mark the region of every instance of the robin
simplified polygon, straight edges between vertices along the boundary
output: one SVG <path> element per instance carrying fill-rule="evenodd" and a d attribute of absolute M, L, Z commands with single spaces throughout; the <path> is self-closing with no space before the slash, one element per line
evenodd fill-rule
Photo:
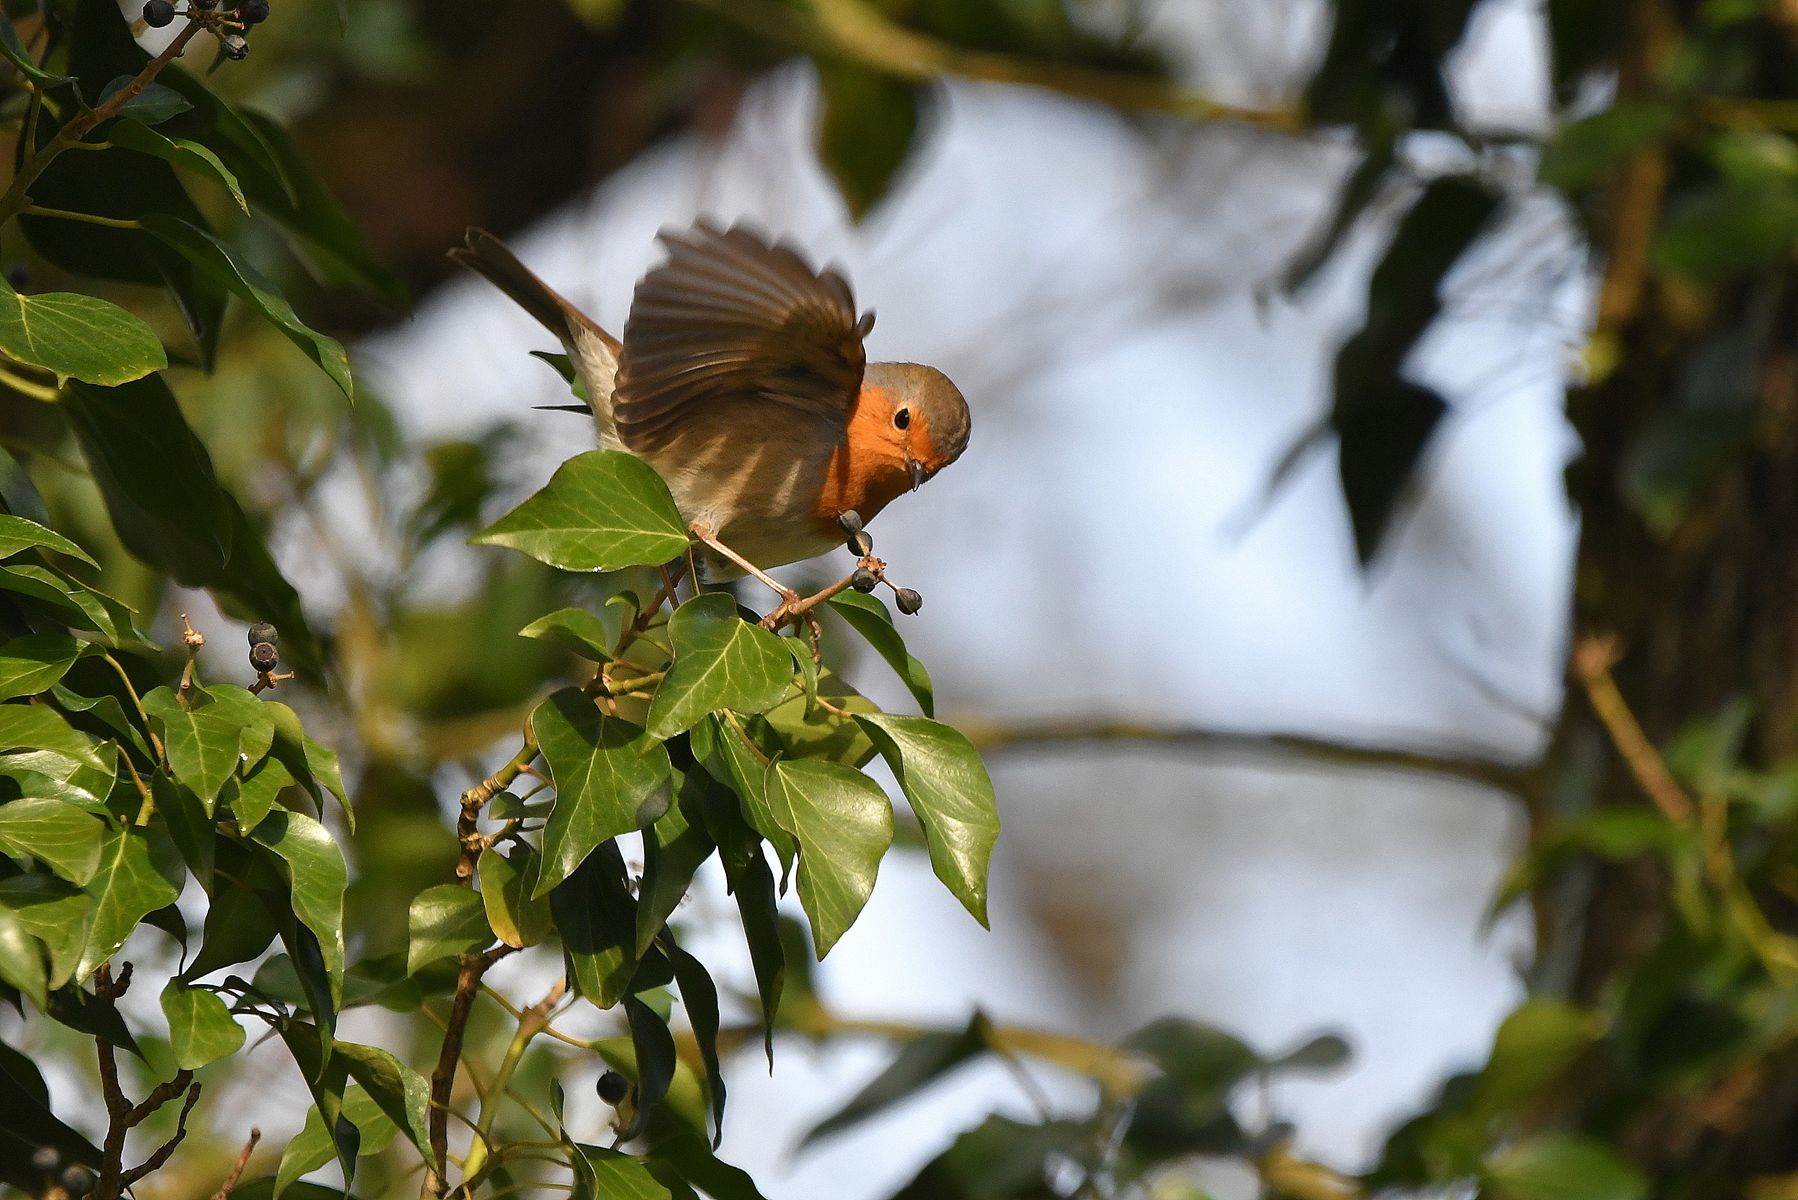
<path fill-rule="evenodd" d="M 814 271 L 794 250 L 739 225 L 723 230 L 702 221 L 689 230 L 660 232 L 669 257 L 637 283 L 621 343 L 538 278 L 495 236 L 473 227 L 451 257 L 490 280 L 559 338 L 581 380 L 604 448 L 624 450 L 651 464 L 667 484 L 695 539 L 703 545 L 702 570 L 712 581 L 753 573 L 793 604 L 799 598 L 761 569 L 814 557 L 858 536 L 859 526 L 907 490 L 914 490 L 960 456 L 970 435 L 969 409 L 960 392 L 941 371 L 916 363 L 866 363 L 863 340 L 873 326 L 873 312 L 858 316 L 849 286 L 837 271 Z"/>

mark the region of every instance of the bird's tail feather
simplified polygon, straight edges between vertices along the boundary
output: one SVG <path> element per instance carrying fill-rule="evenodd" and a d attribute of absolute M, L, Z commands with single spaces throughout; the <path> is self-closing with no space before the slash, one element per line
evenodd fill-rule
<path fill-rule="evenodd" d="M 597 337 L 607 348 L 616 352 L 619 342 L 525 266 L 499 238 L 477 227 L 471 227 L 466 231 L 465 246 L 453 248 L 448 254 L 452 260 L 486 278 L 565 343 L 585 341 L 578 334 Z"/>

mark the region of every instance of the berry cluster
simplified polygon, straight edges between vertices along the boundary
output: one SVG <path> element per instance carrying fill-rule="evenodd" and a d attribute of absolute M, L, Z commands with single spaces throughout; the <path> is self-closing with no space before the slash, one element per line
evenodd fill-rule
<path fill-rule="evenodd" d="M 250 27 L 266 21 L 270 14 L 270 0 L 241 0 L 232 8 L 221 8 L 221 0 L 190 0 L 187 9 L 178 10 L 172 0 L 146 0 L 141 13 L 144 25 L 154 28 L 167 27 L 178 15 L 199 22 L 219 37 L 222 54 L 234 60 L 243 60 L 249 53 L 246 35 Z"/>
<path fill-rule="evenodd" d="M 267 622 L 259 622 L 248 629 L 249 659 L 252 668 L 261 676 L 267 676 L 276 670 L 279 662 L 278 635 L 275 626 Z"/>
<path fill-rule="evenodd" d="M 79 1200 L 92 1190 L 95 1178 L 92 1169 L 79 1163 L 65 1163 L 62 1155 L 56 1147 L 44 1144 L 36 1149 L 30 1159 L 32 1169 L 40 1175 L 46 1183 L 69 1197 Z"/>
<path fill-rule="evenodd" d="M 885 578 L 883 562 L 873 557 L 871 537 L 865 532 L 861 518 L 854 510 L 848 510 L 839 515 L 837 523 L 846 536 L 846 548 L 859 559 L 851 578 L 851 586 L 859 592 L 870 593 L 882 582 L 893 588 L 895 602 L 900 611 L 908 615 L 916 614 L 922 608 L 922 597 L 916 590 L 894 586 Z"/>

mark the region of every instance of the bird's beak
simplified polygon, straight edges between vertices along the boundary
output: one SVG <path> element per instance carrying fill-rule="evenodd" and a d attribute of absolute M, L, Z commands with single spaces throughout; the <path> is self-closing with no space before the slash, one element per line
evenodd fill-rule
<path fill-rule="evenodd" d="M 915 459 L 907 458 L 907 466 L 913 491 L 917 490 L 930 476 L 930 472 L 923 463 Z"/>

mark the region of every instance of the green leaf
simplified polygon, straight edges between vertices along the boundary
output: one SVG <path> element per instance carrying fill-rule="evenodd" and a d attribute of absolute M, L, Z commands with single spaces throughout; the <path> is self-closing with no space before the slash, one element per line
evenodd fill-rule
<path fill-rule="evenodd" d="M 550 903 L 564 947 L 569 982 L 576 992 L 601 1009 L 613 1007 L 626 992 L 639 959 L 634 953 L 635 908 L 625 877 L 623 862 L 615 843 L 607 842 L 586 858 L 576 871 L 550 892 Z"/>
<path fill-rule="evenodd" d="M 180 253 L 204 277 L 234 293 L 257 309 L 263 316 L 319 366 L 347 397 L 353 399 L 353 388 L 348 359 L 340 343 L 307 327 L 275 286 L 250 265 L 230 245 L 206 231 L 180 219 L 153 212 L 140 218 L 141 226 Z"/>
<path fill-rule="evenodd" d="M 0 704 L 0 751 L 51 752 L 81 762 L 97 770 L 110 772 L 116 766 L 111 752 L 102 752 L 96 740 L 74 729 L 63 716 L 47 706 L 31 704 Z"/>
<path fill-rule="evenodd" d="M 541 897 L 567 878 L 600 843 L 650 825 L 665 812 L 670 802 L 671 768 L 665 747 L 634 724 L 600 712 L 593 700 L 575 688 L 565 688 L 549 696 L 532 713 L 531 726 L 556 789 L 556 800 L 543 834 L 543 868 L 534 893 Z"/>
<path fill-rule="evenodd" d="M 235 1053 L 246 1041 L 245 1031 L 231 1014 L 227 1005 L 212 991 L 171 980 L 161 993 L 160 1004 L 169 1025 L 171 1047 L 178 1067 L 192 1071 Z"/>
<path fill-rule="evenodd" d="M 85 886 L 92 903 L 88 940 L 76 973 L 78 979 L 85 979 L 116 952 L 146 915 L 175 901 L 179 896 L 182 873 L 180 858 L 169 839 L 137 827 L 108 832 L 100 850 L 99 868 Z"/>
<path fill-rule="evenodd" d="M 817 60 L 822 112 L 818 130 L 818 157 L 830 172 L 852 216 L 860 221 L 886 196 L 912 152 L 920 124 L 920 109 L 929 92 L 921 86 L 833 56 L 822 56 Z"/>
<path fill-rule="evenodd" d="M 192 790 L 168 776 L 164 770 L 159 768 L 152 774 L 151 785 L 157 813 L 162 816 L 170 836 L 188 869 L 203 888 L 210 893 L 215 885 L 217 837 L 217 825 L 213 816 Z"/>
<path fill-rule="evenodd" d="M 145 710 L 160 726 L 169 764 L 177 778 L 194 791 L 211 817 L 220 788 L 238 771 L 245 728 L 243 714 L 226 705 L 212 704 L 187 710 L 167 686 L 155 688 L 141 698 Z"/>
<path fill-rule="evenodd" d="M 892 1061 L 838 1110 L 812 1127 L 804 1135 L 799 1145 L 801 1149 L 876 1115 L 950 1075 L 960 1067 L 990 1050 L 990 1021 L 977 1010 L 961 1032 L 927 1032 L 907 1040 Z"/>
<path fill-rule="evenodd" d="M 181 585 L 211 589 L 229 613 L 253 620 L 270 620 L 280 627 L 284 654 L 298 670 L 312 671 L 320 655 L 293 588 L 281 574 L 262 539 L 232 495 L 219 484 L 208 452 L 189 426 L 162 377 L 152 376 L 117 388 L 98 388 L 75 382 L 65 391 L 62 408 L 67 412 L 120 539 L 133 555 L 170 573 Z"/>
<path fill-rule="evenodd" d="M 478 858 L 477 869 L 487 924 L 503 943 L 514 948 L 522 948 L 540 943 L 553 931 L 553 918 L 547 901 L 534 895 L 542 860 L 529 845 L 521 843 L 505 854 L 492 847 L 484 849 Z"/>
<path fill-rule="evenodd" d="M 232 814 L 237 820 L 240 833 L 247 835 L 254 830 L 274 807 L 280 790 L 297 782 L 284 764 L 275 757 L 265 759 L 227 788 L 225 794 Z"/>
<path fill-rule="evenodd" d="M 546 486 L 474 538 L 472 543 L 508 546 L 561 569 L 573 571 L 615 570 L 632 565 L 658 566 L 680 555 L 689 543 L 688 531 L 664 483 L 651 466 L 622 451 L 591 451 L 573 457 L 557 469 Z"/>
<path fill-rule="evenodd" d="M 41 942 L 27 931 L 23 923 L 13 911 L 0 906 L 0 981 L 22 992 L 41 1012 L 49 1008 L 48 967 L 45 949 Z"/>
<path fill-rule="evenodd" d="M 421 1075 L 386 1051 L 375 1047 L 340 1041 L 334 1044 L 333 1055 L 344 1058 L 350 1076 L 360 1083 L 385 1116 L 399 1128 L 405 1131 L 427 1161 L 432 1159 L 428 1128 L 429 1084 Z"/>
<path fill-rule="evenodd" d="M 750 953 L 764 1019 L 764 1044 L 770 1070 L 773 1066 L 773 1032 L 786 972 L 786 951 L 781 938 L 774 879 L 761 848 L 761 840 L 744 820 L 741 809 L 730 794 L 712 790 L 704 795 L 703 814 L 707 832 L 717 845 L 730 892 L 735 896 Z"/>
<path fill-rule="evenodd" d="M 810 921 L 818 959 L 822 960 L 841 935 L 853 924 L 871 893 L 880 861 L 893 840 L 894 826 L 891 804 L 879 786 L 859 772 L 836 764 L 806 761 L 777 761 L 769 765 L 766 778 L 767 801 L 774 817 L 799 844 L 798 895 Z"/>
<path fill-rule="evenodd" d="M 170 137 L 151 128 L 143 120 L 119 120 L 108 131 L 107 140 L 115 146 L 156 157 L 175 165 L 185 167 L 210 176 L 225 187 L 243 213 L 249 215 L 250 209 L 235 175 L 209 148 L 198 142 Z"/>
<path fill-rule="evenodd" d="M 271 1200 L 275 1200 L 301 1177 L 331 1161 L 336 1156 L 336 1147 L 317 1108 L 309 1110 L 303 1130 L 285 1147 L 274 1182 Z M 342 1097 L 341 1114 L 360 1134 L 356 1152 L 359 1157 L 367 1157 L 384 1151 L 398 1133 L 398 1127 L 363 1088 L 354 1085 L 345 1090 Z"/>
<path fill-rule="evenodd" d="M 609 627 L 601 617 L 584 609 L 567 607 L 545 615 L 520 630 L 520 636 L 541 640 L 596 663 L 607 663 L 613 659 L 609 649 L 616 641 L 619 633 L 616 617 Z"/>
<path fill-rule="evenodd" d="M 190 103 L 176 91 L 160 83 L 150 83 L 126 100 L 119 110 L 120 122 L 140 122 L 147 125 L 159 124 L 192 109 Z M 99 103 L 104 104 L 132 84 L 133 76 L 121 75 L 114 79 L 103 89 Z"/>
<path fill-rule="evenodd" d="M 1496 1034 L 1491 1055 L 1480 1076 L 1474 1105 L 1488 1115 L 1508 1112 L 1524 1104 L 1563 1073 L 1596 1041 L 1603 1029 L 1597 1016 L 1565 1002 L 1536 996 L 1526 1001 L 1502 1022 Z"/>
<path fill-rule="evenodd" d="M 331 1131 L 331 1141 L 347 1187 L 354 1179 L 361 1132 L 345 1113 L 345 1095 L 348 1076 L 348 1060 L 328 1053 L 328 1043 L 320 1027 L 287 1017 L 280 1017 L 272 1022 L 287 1046 L 311 1094 L 323 1128 Z"/>
<path fill-rule="evenodd" d="M 636 951 L 639 956 L 647 952 L 688 891 L 695 874 L 715 848 L 698 815 L 702 811 L 703 789 L 714 785 L 702 771 L 691 771 L 683 778 L 679 798 L 643 837 L 643 868 L 636 921 Z M 690 818 L 686 810 L 690 807 L 695 815 Z"/>
<path fill-rule="evenodd" d="M 52 372 L 61 380 L 73 378 L 105 386 L 126 383 L 167 367 L 167 359 L 161 343 L 152 330 L 133 314 L 101 298 L 74 293 L 21 294 L 0 280 L 0 351 L 17 361 Z"/>
<path fill-rule="evenodd" d="M 86 649 L 87 644 L 61 634 L 37 634 L 13 639 L 0 645 L 0 700 L 38 694 L 48 690 L 62 678 Z"/>
<path fill-rule="evenodd" d="M 815 696 L 803 692 L 773 707 L 761 717 L 784 757 L 825 760 L 859 768 L 875 755 L 875 746 L 861 726 L 853 719 L 855 715 L 879 713 L 880 709 L 831 670 L 820 671 Z M 829 708 L 815 702 L 820 697 L 833 707 Z M 831 708 L 850 714 L 845 716 Z M 793 639 L 782 639 L 790 645 Z"/>
<path fill-rule="evenodd" d="M 703 1139 L 687 1130 L 658 1139 L 650 1151 L 652 1162 L 666 1164 L 681 1178 L 700 1188 L 714 1200 L 768 1200 L 758 1190 L 752 1177 L 745 1172 L 716 1158 Z"/>
<path fill-rule="evenodd" d="M 43 88 L 52 87 L 69 82 L 73 77 L 49 72 L 39 66 L 23 42 L 10 17 L 0 12 L 0 54 L 12 62 L 19 72 Z"/>
<path fill-rule="evenodd" d="M 0 880 L 0 907 L 11 913 L 25 931 L 43 942 L 49 954 L 48 987 L 55 989 L 61 988 L 73 978 L 87 939 L 89 897 L 66 882 L 44 874 L 31 873 Z"/>
<path fill-rule="evenodd" d="M 857 717 L 887 761 L 924 829 L 934 873 L 984 927 L 987 923 L 987 879 L 992 850 L 1000 831 L 994 788 L 972 743 L 957 730 L 927 718 L 880 714 Z"/>
<path fill-rule="evenodd" d="M 831 598 L 827 603 L 894 671 L 905 684 L 926 717 L 934 716 L 934 693 L 932 681 L 924 665 L 909 653 L 884 603 L 874 596 L 854 591 L 846 591 Z"/>
<path fill-rule="evenodd" d="M 0 514 L 0 559 L 9 558 L 29 548 L 42 547 L 76 558 L 97 568 L 99 564 L 75 543 L 62 535 L 26 518 L 8 514 Z"/>
<path fill-rule="evenodd" d="M 489 927 L 481 896 L 466 886 L 446 884 L 427 888 L 414 897 L 409 908 L 407 965 L 408 975 L 434 960 L 485 948 L 493 942 L 493 932 Z"/>
<path fill-rule="evenodd" d="M 86 886 L 100 869 L 103 849 L 108 831 L 105 823 L 94 816 L 59 800 L 23 798 L 0 805 L 0 851 L 19 856 L 35 858 L 76 886 Z"/>
<path fill-rule="evenodd" d="M 578 1145 L 576 1159 L 577 1174 L 587 1200 L 674 1200 L 674 1195 L 638 1160 L 617 1151 L 589 1145 Z"/>
<path fill-rule="evenodd" d="M 51 568 L 31 563 L 20 563 L 0 568 L 0 588 L 44 605 L 59 619 L 72 625 L 97 631 L 114 644 L 144 643 L 144 639 L 132 624 L 131 612 L 127 606 Z"/>
<path fill-rule="evenodd" d="M 1615 1150 L 1592 1138 L 1563 1134 L 1545 1134 L 1524 1139 L 1503 1149 L 1487 1164 L 1485 1176 L 1494 1196 L 1507 1200 L 1641 1200 L 1649 1194 L 1648 1182 L 1639 1170 Z"/>
<path fill-rule="evenodd" d="M 249 836 L 279 858 L 290 887 L 293 914 L 316 937 L 334 1002 L 340 1001 L 344 964 L 343 901 L 348 876 L 340 850 L 323 825 L 303 814 L 284 809 L 273 810 Z"/>
<path fill-rule="evenodd" d="M 783 700 L 795 674 L 793 661 L 777 637 L 742 618 L 732 597 L 722 592 L 697 596 L 681 605 L 670 619 L 668 629 L 674 651 L 674 663 L 652 699 L 647 722 L 650 735 L 664 739 L 694 726 L 709 712 L 728 708 L 743 713 L 760 713 Z"/>

